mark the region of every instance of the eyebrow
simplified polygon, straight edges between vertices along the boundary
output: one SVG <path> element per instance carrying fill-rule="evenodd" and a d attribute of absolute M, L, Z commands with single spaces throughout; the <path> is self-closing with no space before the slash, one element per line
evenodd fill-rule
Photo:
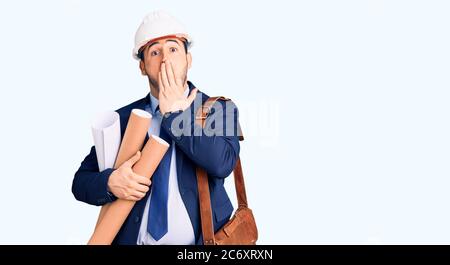
<path fill-rule="evenodd" d="M 165 43 L 170 42 L 168 41 L 174 42 L 178 45 L 180 44 L 175 40 L 173 39 L 169 39 L 165 41 L 167 42 Z"/>
<path fill-rule="evenodd" d="M 160 42 L 159 41 L 151 43 L 148 47 L 149 50 L 150 48 L 150 47 L 154 46 L 152 45 L 160 44 Z M 178 46 L 179 44 L 176 40 L 172 39 L 169 39 L 165 41 L 166 43 L 170 41 L 173 42 L 175 42 Z"/>

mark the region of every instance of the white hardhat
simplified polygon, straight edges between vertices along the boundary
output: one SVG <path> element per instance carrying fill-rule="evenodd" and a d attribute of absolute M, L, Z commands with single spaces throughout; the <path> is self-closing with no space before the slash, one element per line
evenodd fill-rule
<path fill-rule="evenodd" d="M 165 12 L 160 10 L 152 12 L 145 16 L 137 31 L 135 35 L 135 46 L 133 50 L 133 57 L 139 60 L 139 53 L 141 48 L 145 45 L 151 41 L 165 37 L 172 36 L 186 39 L 188 47 L 192 47 L 192 40 L 185 28 L 182 24 L 173 17 Z"/>

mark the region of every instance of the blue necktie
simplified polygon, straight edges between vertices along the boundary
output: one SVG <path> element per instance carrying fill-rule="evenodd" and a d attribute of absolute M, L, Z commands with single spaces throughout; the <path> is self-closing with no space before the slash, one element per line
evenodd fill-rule
<path fill-rule="evenodd" d="M 166 152 L 154 173 L 152 179 L 152 195 L 150 203 L 148 219 L 147 230 L 153 238 L 154 240 L 158 241 L 167 233 L 168 229 L 168 190 L 170 167 L 172 152 L 172 140 L 161 126 L 159 136 L 164 140 L 170 144 L 168 151 Z M 159 105 L 156 110 L 157 112 L 159 109 Z"/>

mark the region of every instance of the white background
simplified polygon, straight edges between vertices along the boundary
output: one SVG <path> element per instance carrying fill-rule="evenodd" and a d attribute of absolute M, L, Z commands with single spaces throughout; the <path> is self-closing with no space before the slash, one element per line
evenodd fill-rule
<path fill-rule="evenodd" d="M 144 96 L 149 90 L 147 80 L 140 75 L 137 62 L 131 56 L 135 31 L 146 13 L 156 9 L 164 9 L 186 24 L 196 42 L 192 50 L 193 65 L 188 78 L 209 95 L 224 95 L 233 99 L 241 109 L 243 130 L 247 139 L 240 146 L 250 206 L 254 211 L 259 228 L 261 244 L 309 244 L 450 243 L 450 128 L 449 124 L 450 104 L 450 36 L 450 5 L 448 1 L 361 1 L 119 1 L 17 1 L 0 1 L 0 107 L 1 119 L 0 142 L 0 244 L 86 244 L 95 224 L 98 208 L 76 201 L 70 191 L 73 175 L 93 143 L 90 127 L 93 117 L 100 111 L 118 108 Z M 230 178 L 227 187 L 234 203 L 233 185 Z"/>

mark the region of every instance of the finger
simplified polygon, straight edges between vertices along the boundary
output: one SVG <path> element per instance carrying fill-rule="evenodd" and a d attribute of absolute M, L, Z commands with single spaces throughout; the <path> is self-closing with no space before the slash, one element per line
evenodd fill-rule
<path fill-rule="evenodd" d="M 163 77 L 162 79 L 163 74 L 164 73 L 160 72 L 161 76 L 161 83 L 163 88 L 162 93 L 164 97 L 166 97 L 170 94 L 172 90 L 171 91 L 170 86 L 168 86 L 164 85 L 164 82 L 162 81 Z"/>
<path fill-rule="evenodd" d="M 172 66 L 172 62 L 169 60 L 170 61 L 166 61 L 166 71 L 168 79 L 168 81 L 171 87 L 176 87 L 177 85 L 175 81 L 175 78 Z"/>
<path fill-rule="evenodd" d="M 139 191 L 135 190 L 131 193 L 131 197 L 132 196 L 139 198 L 139 200 L 143 198 L 144 197 L 146 193 Z"/>
<path fill-rule="evenodd" d="M 139 150 L 136 154 L 124 163 L 126 167 L 131 167 L 139 160 L 141 156 L 141 152 Z"/>
<path fill-rule="evenodd" d="M 166 65 L 166 63 L 162 63 L 161 66 L 161 75 L 163 86 L 166 88 L 164 89 L 169 89 L 170 87 L 170 85 L 167 78 Z"/>
<path fill-rule="evenodd" d="M 170 63 L 170 67 L 173 74 L 174 80 L 175 85 L 183 90 L 184 89 L 183 87 L 183 83 L 179 75 L 177 75 L 176 71 L 175 71 L 173 62 L 171 60 Z"/>
<path fill-rule="evenodd" d="M 194 88 L 191 92 L 187 99 L 187 100 L 189 103 L 189 105 L 195 100 L 198 90 L 197 88 Z"/>
<path fill-rule="evenodd" d="M 129 196 L 124 199 L 132 201 L 138 201 L 142 199 L 143 198 L 139 198 L 135 196 Z"/>
<path fill-rule="evenodd" d="M 184 89 L 183 84 L 183 82 L 180 75 L 177 75 L 174 68 L 172 62 L 171 64 L 173 73 L 174 73 L 175 80 L 177 87 L 181 87 L 179 88 Z"/>
<path fill-rule="evenodd" d="M 135 173 L 133 173 L 133 180 L 140 184 L 146 185 L 149 186 L 151 182 L 149 178 L 139 175 Z"/>
<path fill-rule="evenodd" d="M 134 187 L 135 190 L 140 192 L 147 193 L 149 191 L 149 187 L 145 185 L 138 184 L 136 183 Z"/>
<path fill-rule="evenodd" d="M 165 88 L 162 82 L 162 75 L 161 70 L 158 75 L 158 85 L 161 93 L 164 93 L 165 92 Z"/>

